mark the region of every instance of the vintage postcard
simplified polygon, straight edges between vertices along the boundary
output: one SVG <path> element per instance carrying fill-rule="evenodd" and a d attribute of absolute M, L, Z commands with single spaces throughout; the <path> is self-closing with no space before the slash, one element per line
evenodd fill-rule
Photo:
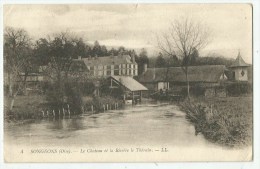
<path fill-rule="evenodd" d="M 218 161 L 241 162 L 253 160 L 253 47 L 253 6 L 249 4 L 144 4 L 3 4 L 3 20 L 4 114 L 4 138 L 4 163 L 25 162 L 185 162 L 197 161 L 204 162 Z"/>

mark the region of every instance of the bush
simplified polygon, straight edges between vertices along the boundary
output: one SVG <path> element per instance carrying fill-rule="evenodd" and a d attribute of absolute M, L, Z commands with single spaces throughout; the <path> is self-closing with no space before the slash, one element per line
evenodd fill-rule
<path fill-rule="evenodd" d="M 47 91 L 52 89 L 52 84 L 50 82 L 44 81 L 43 82 L 39 82 L 39 86 L 40 88 L 43 92 L 43 94 L 46 94 Z"/>
<path fill-rule="evenodd" d="M 66 83 L 65 88 L 65 94 L 67 98 L 66 102 L 67 102 L 76 114 L 78 114 L 83 113 L 83 109 L 81 108 L 83 108 L 82 93 L 79 87 L 74 85 L 73 83 Z"/>
<path fill-rule="evenodd" d="M 107 106 L 106 105 L 108 104 L 114 106 L 115 103 L 118 103 L 119 107 L 122 107 L 123 103 L 122 101 L 110 96 L 106 96 L 102 97 L 95 97 L 93 98 L 93 102 L 90 104 L 94 106 L 94 108 L 97 112 L 101 112 L 105 109 L 103 109 L 103 105 Z"/>
<path fill-rule="evenodd" d="M 60 86 L 56 83 L 52 84 L 48 84 L 46 88 L 47 88 L 45 92 L 46 94 L 46 98 L 49 103 L 59 104 L 63 103 L 64 99 L 63 101 L 64 94 L 65 96 L 64 91 L 64 83 L 61 88 L 61 86 Z"/>
<path fill-rule="evenodd" d="M 187 91 L 187 87 L 182 87 L 180 90 L 180 95 L 184 96 L 182 97 L 187 97 L 188 96 Z"/>
<path fill-rule="evenodd" d="M 196 96 L 196 97 L 200 96 L 204 96 L 205 90 L 206 89 L 199 84 L 194 84 L 196 85 L 190 85 L 190 89 L 189 92 L 190 90 L 190 95 L 192 96 Z M 183 86 L 180 92 L 180 96 L 181 95 L 185 97 L 187 97 L 187 86 L 184 87 Z"/>
<path fill-rule="evenodd" d="M 242 146 L 246 145 L 251 144 L 252 140 L 252 105 L 250 106 L 251 99 L 247 97 L 241 98 L 235 97 L 223 100 L 221 99 L 208 100 L 200 101 L 191 99 L 190 102 L 188 99 L 180 104 L 182 110 L 186 113 L 186 117 L 190 122 L 194 124 L 195 128 L 195 134 L 201 133 L 210 141 L 229 146 Z"/>
<path fill-rule="evenodd" d="M 191 87 L 190 88 L 190 94 L 197 97 L 200 96 L 204 96 L 205 90 L 205 88 L 198 84 L 196 84 Z"/>
<path fill-rule="evenodd" d="M 245 82 L 239 82 L 235 83 L 229 84 L 226 86 L 226 89 L 228 93 L 229 96 L 239 96 L 245 94 L 251 94 L 252 92 L 252 84 Z"/>
<path fill-rule="evenodd" d="M 80 89 L 82 93 L 82 95 L 86 96 L 87 95 L 92 95 L 95 89 L 95 84 L 94 86 L 93 82 L 89 82 L 87 81 L 85 82 L 80 82 L 79 86 L 78 86 Z"/>

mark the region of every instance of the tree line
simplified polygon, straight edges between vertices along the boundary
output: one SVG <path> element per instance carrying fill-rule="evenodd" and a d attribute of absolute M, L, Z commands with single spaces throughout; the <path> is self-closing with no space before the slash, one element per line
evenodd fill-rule
<path fill-rule="evenodd" d="M 35 41 L 29 36 L 28 32 L 23 29 L 8 27 L 4 31 L 4 65 L 7 88 L 6 88 L 9 98 L 9 110 L 12 111 L 12 110 L 16 96 L 26 88 L 28 75 L 31 73 L 38 72 L 40 65 L 44 67 L 43 73 L 53 82 L 51 87 L 49 88 L 52 93 L 52 100 L 54 100 L 58 103 L 65 103 L 67 98 L 65 90 L 66 84 L 72 79 L 69 79 L 70 69 L 73 60 L 80 56 L 83 58 L 91 56 L 92 57 L 102 57 L 110 55 L 117 55 L 121 54 L 126 55 L 134 55 L 139 66 L 139 71 L 142 71 L 142 67 L 144 63 L 148 63 L 147 51 L 143 48 L 138 56 L 134 50 L 129 50 L 122 46 L 118 48 L 111 48 L 109 51 L 105 45 L 100 45 L 97 40 L 92 46 L 84 42 L 82 38 L 80 38 L 69 32 L 62 32 L 46 38 L 41 38 Z M 87 80 L 91 76 L 85 72 L 79 79 Z"/>
<path fill-rule="evenodd" d="M 234 62 L 234 59 L 226 58 L 220 55 L 211 55 L 209 54 L 206 56 L 201 57 L 198 52 L 196 52 L 191 56 L 192 58 L 190 62 L 190 66 L 210 65 L 224 65 L 228 67 L 229 66 Z M 180 67 L 181 65 L 181 64 L 177 57 L 171 58 L 164 55 L 160 52 L 159 52 L 157 57 L 155 57 L 149 58 L 149 67 L 161 68 L 174 67 Z"/>

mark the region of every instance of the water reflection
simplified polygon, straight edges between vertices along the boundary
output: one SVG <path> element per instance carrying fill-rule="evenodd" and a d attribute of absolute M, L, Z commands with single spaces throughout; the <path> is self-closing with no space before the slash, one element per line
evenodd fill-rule
<path fill-rule="evenodd" d="M 117 144 L 124 145 L 145 145 L 149 144 L 158 145 L 180 145 L 184 146 L 199 145 L 207 146 L 209 143 L 201 136 L 194 136 L 194 127 L 185 118 L 185 114 L 179 110 L 177 106 L 166 103 L 150 103 L 134 106 L 135 107 L 129 106 L 122 110 L 112 110 L 105 113 L 94 114 L 90 115 L 74 116 L 70 118 L 46 119 L 29 124 L 26 124 L 18 126 L 6 126 L 5 129 L 6 139 L 9 143 L 16 144 L 48 145 L 60 145 L 61 143 L 65 145 L 113 145 Z"/>

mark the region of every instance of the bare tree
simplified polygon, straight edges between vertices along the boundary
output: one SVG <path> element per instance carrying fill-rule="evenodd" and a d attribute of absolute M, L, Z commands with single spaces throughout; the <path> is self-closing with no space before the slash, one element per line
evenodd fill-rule
<path fill-rule="evenodd" d="M 5 71 L 7 74 L 7 78 L 8 92 L 10 99 L 9 107 L 9 111 L 12 111 L 15 99 L 18 93 L 22 91 L 26 85 L 26 80 L 29 70 L 31 67 L 32 50 L 31 47 L 31 40 L 28 35 L 26 31 L 22 29 L 15 29 L 10 27 L 6 27 L 4 31 L 4 63 Z"/>
<path fill-rule="evenodd" d="M 188 69 L 190 65 L 192 58 L 192 54 L 196 51 L 198 51 L 205 47 L 209 42 L 209 31 L 207 27 L 202 25 L 201 23 L 197 23 L 190 19 L 186 18 L 187 19 L 179 20 L 175 20 L 171 25 L 169 29 L 169 32 L 165 33 L 164 32 L 161 36 L 157 36 L 158 46 L 161 51 L 165 54 L 173 58 L 177 56 L 179 62 L 181 66 L 183 71 L 185 74 L 187 86 L 187 94 L 189 98 L 189 82 Z"/>
<path fill-rule="evenodd" d="M 65 99 L 65 84 L 68 80 L 69 76 L 73 76 L 75 78 L 81 76 L 87 75 L 81 72 L 71 71 L 73 59 L 85 54 L 85 44 L 82 39 L 81 39 L 69 32 L 60 32 L 62 33 L 56 34 L 48 39 L 44 40 L 44 46 L 40 42 L 36 48 L 39 51 L 43 51 L 40 56 L 47 56 L 48 66 L 44 72 L 53 83 L 56 89 L 53 91 L 54 101 L 60 103 L 64 103 Z M 79 64 L 75 66 L 80 66 Z"/>

